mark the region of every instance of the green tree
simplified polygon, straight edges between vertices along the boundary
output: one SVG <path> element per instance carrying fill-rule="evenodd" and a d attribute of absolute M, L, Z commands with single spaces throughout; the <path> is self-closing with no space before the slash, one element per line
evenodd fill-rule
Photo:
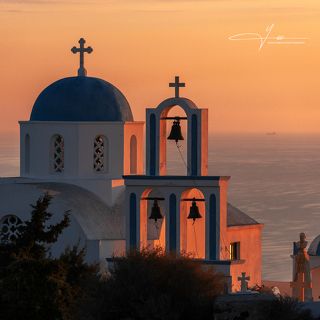
<path fill-rule="evenodd" d="M 46 193 L 44 196 L 39 198 L 35 205 L 30 205 L 33 209 L 31 213 L 31 219 L 23 223 L 25 224 L 19 227 L 19 236 L 9 241 L 7 241 L 0 232 L 0 267 L 5 267 L 13 260 L 26 258 L 33 259 L 44 259 L 50 247 L 49 245 L 57 241 L 59 236 L 65 228 L 69 226 L 70 221 L 69 212 L 65 212 L 64 215 L 63 220 L 56 224 L 47 226 L 46 223 L 52 217 L 52 213 L 48 212 L 48 208 L 53 197 Z"/>
<path fill-rule="evenodd" d="M 48 210 L 52 197 L 46 193 L 33 205 L 30 220 L 25 221 L 18 236 L 10 241 L 1 241 L 0 246 L 0 301 L 1 319 L 31 319 L 35 320 L 49 319 L 72 319 L 73 309 L 76 302 L 84 293 L 83 284 L 89 277 L 95 277 L 96 268 L 84 263 L 85 249 L 79 250 L 77 246 L 66 250 L 60 257 L 55 259 L 50 257 L 50 245 L 57 241 L 58 237 L 70 224 L 69 212 L 65 212 L 63 218 L 59 223 L 53 225 L 48 223 L 52 215 Z"/>

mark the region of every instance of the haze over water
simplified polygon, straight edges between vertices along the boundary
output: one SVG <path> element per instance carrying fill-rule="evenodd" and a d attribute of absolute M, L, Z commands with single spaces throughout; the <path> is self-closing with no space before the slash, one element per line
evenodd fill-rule
<path fill-rule="evenodd" d="M 309 244 L 314 237 L 320 233 L 320 135 L 277 135 L 271 136 L 262 134 L 258 135 L 218 135 L 211 135 L 209 139 L 209 175 L 230 175 L 228 198 L 230 202 L 260 222 L 265 224 L 263 231 L 263 279 L 282 280 L 291 280 L 292 262 L 290 256 L 292 249 L 292 241 L 298 241 L 300 231 L 306 232 Z M 182 167 L 179 163 L 179 154 L 172 164 L 176 172 Z"/>
<path fill-rule="evenodd" d="M 209 137 L 209 175 L 231 175 L 229 186 L 229 201 L 260 222 L 265 224 L 263 232 L 263 278 L 271 280 L 291 280 L 291 260 L 292 242 L 297 240 L 300 232 L 306 232 L 309 243 L 320 233 L 320 135 L 279 135 L 271 136 L 262 134 L 258 135 L 228 135 L 216 134 Z M 17 136 L 2 134 L 0 138 L 0 176 L 17 176 L 19 172 L 19 142 Z M 169 173 L 180 174 L 185 174 L 182 161 L 172 144 L 170 150 Z"/>

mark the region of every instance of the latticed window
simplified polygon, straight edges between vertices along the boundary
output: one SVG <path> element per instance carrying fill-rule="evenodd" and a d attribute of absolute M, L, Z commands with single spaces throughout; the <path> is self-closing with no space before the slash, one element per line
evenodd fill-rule
<path fill-rule="evenodd" d="M 60 135 L 56 135 L 53 139 L 53 171 L 59 173 L 63 172 L 64 170 L 64 140 L 62 136 Z"/>
<path fill-rule="evenodd" d="M 95 173 L 96 172 L 102 172 L 106 171 L 105 157 L 106 141 L 104 137 L 100 135 L 96 137 L 94 143 L 94 161 L 93 165 Z"/>
<path fill-rule="evenodd" d="M 5 243 L 8 242 L 15 240 L 19 235 L 21 231 L 23 224 L 20 218 L 14 215 L 8 215 L 4 217 L 3 217 L 0 222 L 0 241 Z"/>

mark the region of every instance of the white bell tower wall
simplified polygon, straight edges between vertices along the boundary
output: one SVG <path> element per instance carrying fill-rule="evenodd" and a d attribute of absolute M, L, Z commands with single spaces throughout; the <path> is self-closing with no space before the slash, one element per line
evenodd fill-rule
<path fill-rule="evenodd" d="M 167 126 L 165 118 L 172 107 L 177 106 L 182 108 L 186 114 L 188 123 L 187 136 L 188 143 L 187 148 L 187 158 L 188 176 L 203 176 L 207 175 L 208 165 L 208 110 L 198 108 L 191 100 L 184 98 L 177 97 L 164 100 L 155 108 L 148 108 L 146 111 L 146 170 L 148 175 L 156 176 L 159 175 L 166 175 L 166 145 L 167 141 L 166 132 L 166 126 Z"/>

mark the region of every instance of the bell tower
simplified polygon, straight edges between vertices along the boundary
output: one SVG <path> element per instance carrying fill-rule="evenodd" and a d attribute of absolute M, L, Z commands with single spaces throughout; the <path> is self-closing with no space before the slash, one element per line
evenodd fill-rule
<path fill-rule="evenodd" d="M 158 246 L 177 255 L 187 252 L 200 259 L 211 261 L 220 260 L 223 252 L 221 238 L 226 238 L 227 218 L 227 184 L 230 177 L 208 176 L 208 110 L 200 108 L 191 100 L 180 96 L 180 90 L 186 86 L 180 82 L 178 75 L 169 87 L 174 88 L 174 96 L 164 100 L 156 107 L 146 109 L 146 175 L 124 175 L 126 190 L 126 249 L 140 249 L 150 246 Z M 187 171 L 186 175 L 167 175 L 167 140 L 175 141 L 179 147 L 178 142 L 183 139 L 180 126 L 180 121 L 187 121 L 186 139 L 187 155 L 186 163 Z M 168 111 L 177 106 L 185 112 L 182 117 Z M 167 121 L 174 120 L 170 133 L 167 137 Z M 152 232 L 156 228 L 157 232 Z"/>
<path fill-rule="evenodd" d="M 178 76 L 175 76 L 175 82 L 168 84 L 175 89 L 175 96 L 162 101 L 156 108 L 148 108 L 146 111 L 146 174 L 151 176 L 166 175 L 166 169 L 167 165 L 166 156 L 166 145 L 167 141 L 166 132 L 167 120 L 174 120 L 169 140 L 181 140 L 180 133 L 180 120 L 184 120 L 188 122 L 187 137 L 187 176 L 203 176 L 207 175 L 208 159 L 208 109 L 199 109 L 194 102 L 186 98 L 180 97 L 179 88 L 185 87 L 185 83 L 180 83 Z M 173 106 L 180 106 L 184 111 L 187 117 L 167 117 L 168 113 Z"/>

